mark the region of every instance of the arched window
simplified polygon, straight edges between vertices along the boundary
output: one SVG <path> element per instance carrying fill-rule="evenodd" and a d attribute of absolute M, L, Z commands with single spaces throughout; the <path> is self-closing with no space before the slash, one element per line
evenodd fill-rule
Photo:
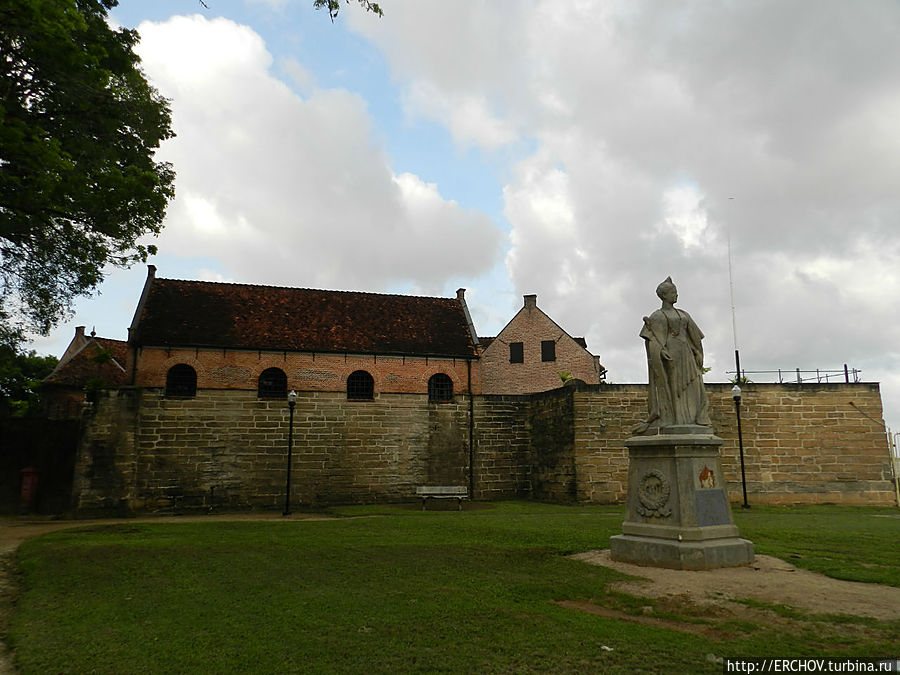
<path fill-rule="evenodd" d="M 428 382 L 428 392 L 429 402 L 448 402 L 453 400 L 453 383 L 451 378 L 447 375 L 443 373 L 437 373 L 430 378 Z"/>
<path fill-rule="evenodd" d="M 350 400 L 370 400 L 374 398 L 374 380 L 371 374 L 361 369 L 350 374 L 347 379 L 347 398 Z"/>
<path fill-rule="evenodd" d="M 260 374 L 258 381 L 258 397 L 266 399 L 285 399 L 287 395 L 287 378 L 285 373 L 281 369 L 272 367 L 265 370 Z"/>
<path fill-rule="evenodd" d="M 197 384 L 197 378 L 196 371 L 190 366 L 186 364 L 178 364 L 171 367 L 167 372 L 165 394 L 168 397 L 179 397 L 188 398 L 196 396 Z"/>

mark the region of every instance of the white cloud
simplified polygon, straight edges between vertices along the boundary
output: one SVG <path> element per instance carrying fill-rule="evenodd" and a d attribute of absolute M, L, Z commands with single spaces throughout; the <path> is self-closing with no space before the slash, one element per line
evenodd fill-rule
<path fill-rule="evenodd" d="M 495 115 L 485 97 L 476 95 L 451 96 L 426 83 L 416 83 L 410 87 L 405 103 L 408 116 L 414 117 L 420 114 L 443 123 L 450 131 L 456 143 L 463 145 L 476 145 L 489 150 L 493 150 L 516 140 L 517 136 L 512 123 Z"/>
<path fill-rule="evenodd" d="M 453 276 L 487 274 L 499 254 L 499 230 L 485 215 L 441 198 L 437 187 L 406 173 L 395 177 L 383 148 L 376 142 L 365 100 L 345 90 L 318 89 L 302 63 L 282 61 L 282 67 L 305 86 L 304 99 L 271 74 L 273 59 L 262 39 L 251 29 L 228 20 L 193 16 L 140 25 L 140 53 L 146 71 L 157 87 L 172 100 L 174 126 L 178 135 L 161 153 L 177 170 L 176 192 L 159 245 L 162 252 L 217 258 L 230 276 L 246 282 L 380 290 L 403 283 L 438 290 Z"/>

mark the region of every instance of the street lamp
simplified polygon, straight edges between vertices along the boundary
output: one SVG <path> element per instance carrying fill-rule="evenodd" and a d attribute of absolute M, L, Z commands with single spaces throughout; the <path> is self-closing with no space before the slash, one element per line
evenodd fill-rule
<path fill-rule="evenodd" d="M 293 431 L 293 421 L 294 413 L 297 397 L 296 391 L 291 390 L 287 397 L 289 409 L 289 429 L 287 459 L 286 482 L 285 505 L 283 515 L 287 516 L 291 514 L 290 505 L 291 463 L 292 459 Z"/>
<path fill-rule="evenodd" d="M 745 472 L 744 454 L 742 436 L 740 411 L 741 393 L 741 389 L 737 383 L 731 390 L 732 397 L 734 401 L 736 414 L 738 435 L 743 495 L 743 501 L 742 508 L 750 508 L 747 499 L 747 493 Z"/>

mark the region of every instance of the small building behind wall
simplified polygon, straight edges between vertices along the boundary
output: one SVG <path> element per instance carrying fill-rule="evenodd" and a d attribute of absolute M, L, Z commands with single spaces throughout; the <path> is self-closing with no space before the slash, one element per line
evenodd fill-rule
<path fill-rule="evenodd" d="M 42 382 L 42 391 L 46 416 L 50 419 L 76 419 L 80 416 L 86 402 L 86 396 L 103 387 L 119 386 L 129 382 L 126 367 L 128 356 L 128 347 L 126 342 L 96 336 L 93 331 L 85 336 L 85 326 L 78 326 L 72 340 L 53 371 Z"/>
<path fill-rule="evenodd" d="M 557 389 L 563 382 L 563 375 L 590 384 L 599 384 L 607 373 L 597 357 L 587 350 L 584 338 L 573 338 L 537 306 L 537 295 L 525 295 L 523 306 L 495 338 L 480 338 L 485 345 L 482 355 L 484 394 L 527 394 Z"/>

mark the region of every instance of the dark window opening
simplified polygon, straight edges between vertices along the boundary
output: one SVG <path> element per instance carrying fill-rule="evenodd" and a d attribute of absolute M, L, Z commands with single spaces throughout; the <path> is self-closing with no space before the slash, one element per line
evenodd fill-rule
<path fill-rule="evenodd" d="M 365 371 L 359 370 L 349 374 L 347 381 L 347 398 L 350 400 L 372 400 L 374 397 L 374 380 L 371 374 Z"/>
<path fill-rule="evenodd" d="M 509 358 L 510 363 L 524 363 L 524 344 L 521 342 L 514 342 L 509 344 L 510 357 Z"/>
<path fill-rule="evenodd" d="M 177 397 L 190 398 L 196 396 L 197 382 L 197 378 L 196 371 L 190 366 L 186 364 L 178 364 L 171 367 L 167 373 L 165 393 L 166 397 Z"/>
<path fill-rule="evenodd" d="M 258 380 L 258 397 L 268 399 L 284 399 L 287 395 L 287 378 L 285 372 L 278 368 L 268 368 L 261 373 Z"/>
<path fill-rule="evenodd" d="M 545 340 L 541 342 L 541 357 L 543 362 L 554 361 L 556 360 L 556 353 L 555 349 L 556 343 L 554 340 Z"/>
<path fill-rule="evenodd" d="M 451 378 L 447 375 L 443 373 L 437 373 L 430 378 L 428 384 L 428 390 L 429 402 L 448 402 L 453 400 L 453 383 Z"/>

